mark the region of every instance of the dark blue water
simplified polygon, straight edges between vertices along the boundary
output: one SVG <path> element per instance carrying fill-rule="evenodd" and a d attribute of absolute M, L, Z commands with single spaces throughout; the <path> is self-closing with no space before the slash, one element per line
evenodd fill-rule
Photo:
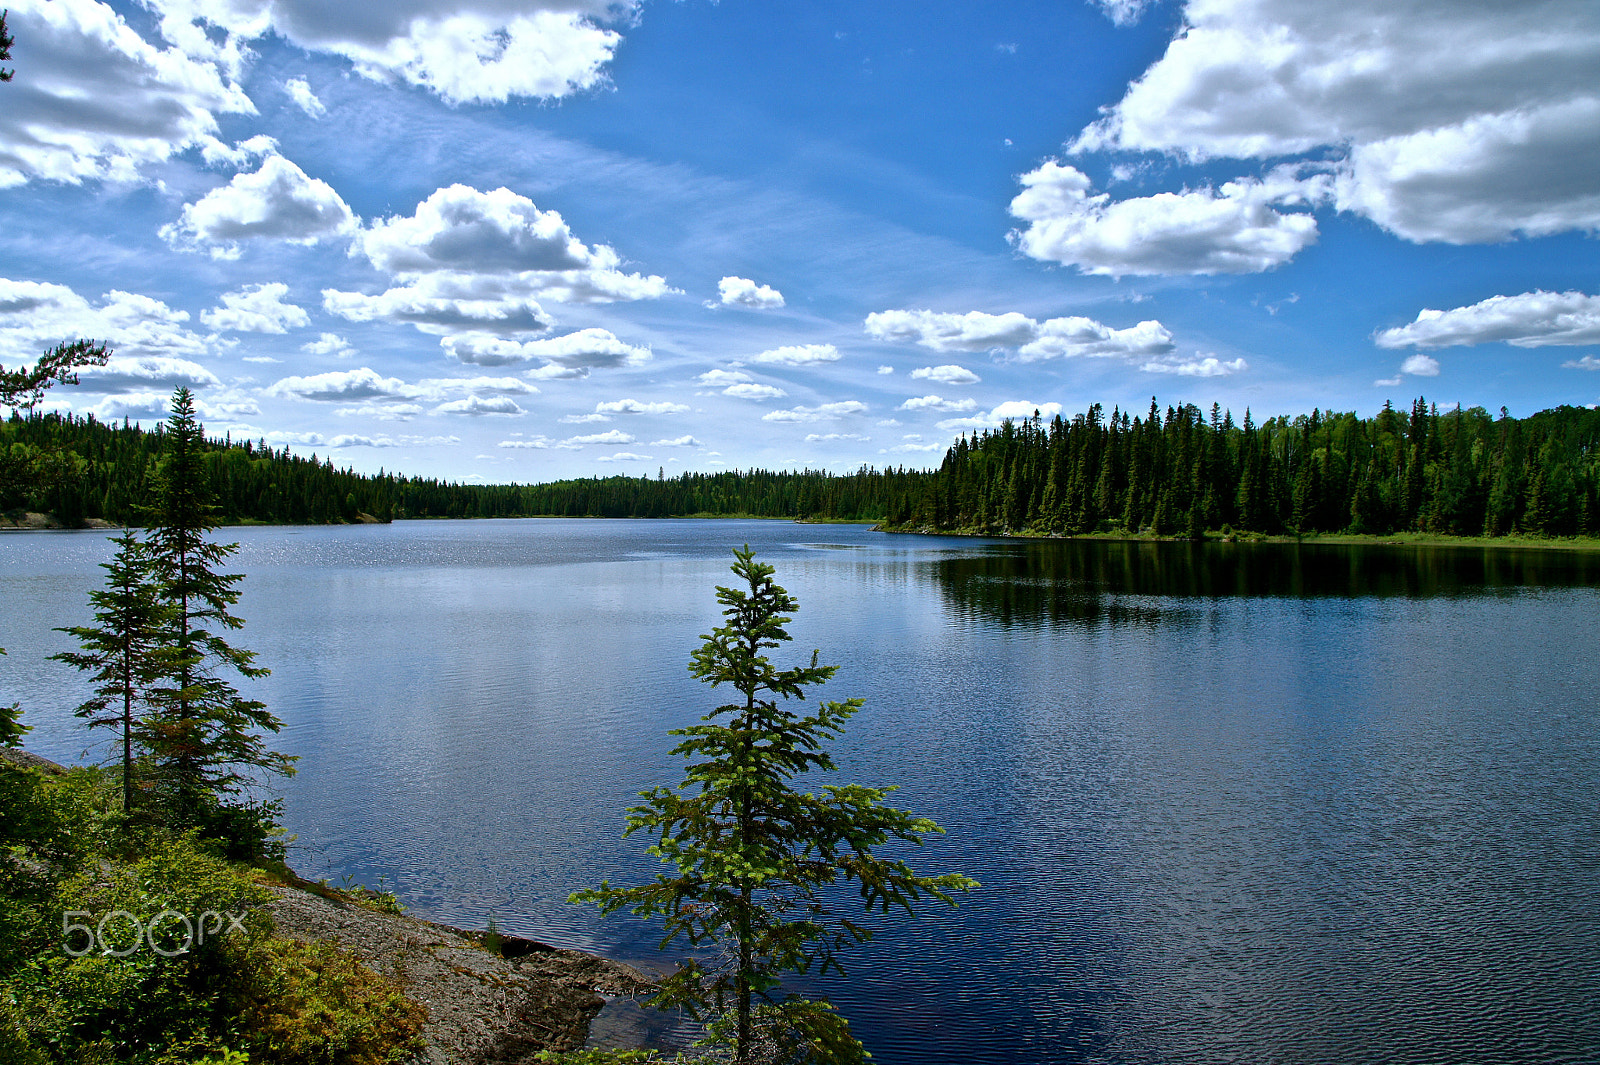
<path fill-rule="evenodd" d="M 867 699 L 836 751 L 843 778 L 902 786 L 893 799 L 948 829 L 913 857 L 922 872 L 961 871 L 984 882 L 956 911 L 927 907 L 917 921 L 883 921 L 878 937 L 845 959 L 850 978 L 808 987 L 831 995 L 879 1062 L 1595 1062 L 1600 1053 L 1600 559 L 1552 552 L 1232 545 L 1025 544 L 878 535 L 860 527 L 776 523 L 536 521 L 230 531 L 245 580 L 240 640 L 275 672 L 254 689 L 286 723 L 278 748 L 301 755 L 300 774 L 284 786 L 294 862 L 306 875 L 392 885 L 415 912 L 605 953 L 648 958 L 653 928 L 566 905 L 567 893 L 600 881 L 638 883 L 656 871 L 643 840 L 622 841 L 623 811 L 639 789 L 679 779 L 668 735 L 722 701 L 686 675 L 687 654 L 718 619 L 712 585 L 727 582 L 728 548 L 749 541 L 801 602 L 793 649 L 841 666 L 826 697 Z M 69 712 L 80 696 L 74 674 L 41 658 L 68 645 L 50 626 L 83 623 L 106 541 L 93 533 L 0 536 L 0 699 L 24 701 L 38 752 L 72 760 L 86 745 Z"/>

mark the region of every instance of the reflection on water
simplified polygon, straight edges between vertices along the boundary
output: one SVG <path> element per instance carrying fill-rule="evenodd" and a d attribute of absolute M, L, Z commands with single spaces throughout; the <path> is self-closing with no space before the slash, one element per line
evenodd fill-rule
<path fill-rule="evenodd" d="M 547 522 L 402 523 L 362 529 L 239 529 L 245 645 L 275 672 L 251 690 L 287 722 L 280 745 L 303 758 L 285 793 L 295 861 L 307 875 L 391 883 L 412 910 L 466 927 L 494 919 L 511 934 L 649 960 L 655 927 L 567 906 L 566 894 L 602 879 L 636 884 L 656 872 L 643 840 L 622 840 L 623 811 L 638 790 L 680 777 L 667 734 L 721 702 L 684 670 L 697 636 L 719 622 L 712 587 L 728 581 L 729 548 L 748 541 L 799 599 L 794 658 L 816 647 L 841 669 L 825 695 L 867 700 L 837 748 L 841 779 L 902 786 L 893 799 L 949 829 L 914 856 L 919 869 L 966 872 L 984 883 L 958 910 L 882 922 L 877 939 L 845 959 L 850 978 L 810 985 L 832 995 L 881 1064 L 1594 1061 L 1600 1028 L 1600 560 L 1578 554 L 1411 548 L 968 541 L 764 522 Z M 1 701 L 23 700 L 41 754 L 73 759 L 84 739 L 70 713 L 80 680 L 44 658 L 66 644 L 50 627 L 81 623 L 108 549 L 103 535 L 0 538 Z"/>
<path fill-rule="evenodd" d="M 976 612 L 1001 623 L 1154 624 L 1192 620 L 1195 613 L 1186 600 L 1227 598 L 1429 598 L 1517 593 L 1532 588 L 1600 587 L 1600 554 L 1567 551 L 1385 545 L 1249 544 L 1067 540 L 1008 542 L 943 558 L 922 571 L 957 612 Z"/>

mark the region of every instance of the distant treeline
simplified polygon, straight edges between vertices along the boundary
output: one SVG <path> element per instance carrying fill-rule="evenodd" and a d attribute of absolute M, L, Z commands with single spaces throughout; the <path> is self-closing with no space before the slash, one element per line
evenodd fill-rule
<path fill-rule="evenodd" d="M 1324 411 L 1254 424 L 1248 410 L 1241 425 L 1214 404 L 1208 414 L 1191 404 L 1161 411 L 1154 400 L 1144 418 L 1115 409 L 1108 419 L 1099 405 L 1069 420 L 1023 420 L 956 441 L 938 471 L 888 520 L 897 527 L 976 532 L 1084 533 L 1119 530 L 1195 536 L 1224 528 L 1272 534 L 1307 532 L 1388 534 L 1408 530 L 1491 537 L 1517 532 L 1554 536 L 1600 533 L 1600 411 L 1566 406 L 1518 419 L 1477 409 L 1440 411 L 1419 397 L 1407 415 L 1386 406 L 1373 418 Z"/>
<path fill-rule="evenodd" d="M 1254 424 L 1248 410 L 1241 425 L 1214 404 L 1209 414 L 1190 404 L 1161 411 L 1155 400 L 1142 418 L 1096 406 L 1072 419 L 1025 419 L 957 439 L 937 471 L 862 468 L 850 474 L 758 470 L 574 479 L 534 485 L 467 485 L 382 472 L 368 476 L 254 441 L 208 440 L 204 457 L 222 522 L 321 523 L 432 517 L 660 517 L 719 515 L 875 521 L 897 528 L 988 533 L 1066 534 L 1120 531 L 1192 536 L 1227 529 L 1259 533 L 1427 531 L 1475 536 L 1600 534 L 1600 411 L 1566 406 L 1519 419 L 1477 408 L 1441 412 L 1418 398 L 1407 415 L 1387 406 L 1373 418 L 1324 411 Z M 103 424 L 90 417 L 35 413 L 0 423 L 0 512 L 47 511 L 71 527 L 92 518 L 139 525 L 164 430 Z"/>
<path fill-rule="evenodd" d="M 822 471 L 776 472 L 762 470 L 688 473 L 672 478 L 613 477 L 569 480 L 537 485 L 467 485 L 382 472 L 371 476 L 335 467 L 330 460 L 301 457 L 258 441 L 207 440 L 203 457 L 221 522 L 328 523 L 438 517 L 460 518 L 545 516 L 664 517 L 700 514 L 884 520 L 897 499 L 906 499 L 923 472 L 863 469 L 838 476 Z M 91 518 L 122 525 L 141 525 L 152 475 L 164 448 L 164 429 L 102 423 L 90 416 L 35 413 L 0 422 L 0 513 L 30 510 L 51 513 L 65 526 L 78 526 Z"/>

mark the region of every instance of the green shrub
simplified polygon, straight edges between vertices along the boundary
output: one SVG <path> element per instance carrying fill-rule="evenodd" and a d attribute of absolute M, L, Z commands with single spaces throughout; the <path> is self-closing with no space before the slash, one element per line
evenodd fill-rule
<path fill-rule="evenodd" d="M 239 1035 L 234 1044 L 248 1047 L 252 1060 L 275 1065 L 384 1065 L 406 1061 L 421 1047 L 425 1010 L 404 997 L 396 983 L 368 969 L 351 955 L 325 942 L 306 944 L 276 937 L 264 937 L 244 943 L 236 954 L 229 1008 Z"/>

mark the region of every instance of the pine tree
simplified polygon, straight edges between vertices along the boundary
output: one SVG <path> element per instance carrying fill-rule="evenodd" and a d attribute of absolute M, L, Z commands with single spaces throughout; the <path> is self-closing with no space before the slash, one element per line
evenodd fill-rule
<path fill-rule="evenodd" d="M 83 650 L 51 656 L 84 671 L 92 671 L 95 695 L 74 712 L 92 728 L 115 728 L 120 732 L 124 811 L 134 809 L 135 775 L 135 742 L 139 719 L 146 713 L 170 653 L 163 653 L 160 642 L 172 609 L 160 596 L 151 573 L 152 559 L 149 547 L 129 531 L 111 541 L 119 547 L 111 561 L 101 565 L 107 572 L 106 587 L 89 592 L 97 627 L 74 627 L 58 629 L 75 637 Z"/>
<path fill-rule="evenodd" d="M 202 429 L 195 416 L 192 393 L 180 387 L 174 396 L 165 434 L 167 453 L 158 474 L 157 500 L 149 546 L 153 574 L 168 612 L 164 644 L 168 671 L 153 693 L 157 711 L 144 720 L 141 738 L 151 753 L 156 785 L 177 825 L 209 827 L 226 836 L 235 832 L 224 823 L 250 807 L 229 806 L 223 801 L 256 782 L 253 772 L 292 775 L 294 759 L 266 748 L 259 732 L 279 732 L 282 724 L 258 701 L 243 698 L 224 674 L 232 672 L 253 680 L 268 672 L 253 665 L 254 652 L 231 646 L 222 633 L 241 628 L 244 623 L 228 611 L 238 598 L 241 575 L 217 573 L 217 568 L 239 545 L 217 544 L 206 539 L 216 522 L 201 460 Z"/>
<path fill-rule="evenodd" d="M 792 998 L 762 1010 L 755 1000 L 772 1002 L 783 972 L 842 972 L 835 954 L 845 946 L 870 939 L 870 930 L 831 909 L 819 892 L 841 881 L 855 881 L 867 910 L 911 909 L 924 894 L 955 905 L 950 893 L 978 886 L 960 875 L 918 876 L 902 861 L 876 857 L 871 850 L 894 838 L 920 844 L 926 835 L 943 831 L 931 821 L 881 803 L 891 788 L 827 785 L 820 796 L 796 790 L 791 781 L 810 770 L 832 771 L 835 765 L 823 746 L 862 705 L 861 699 L 821 703 L 815 713 L 802 718 L 781 705 L 829 679 L 838 667 L 818 665 L 815 651 L 809 664 L 779 670 L 763 653 L 791 639 L 784 627 L 799 606 L 745 546 L 731 568 L 747 589 L 716 588 L 727 624 L 714 630 L 691 656 L 690 673 L 715 687 L 728 685 L 743 697 L 702 717 L 703 724 L 671 732 L 684 738 L 672 752 L 690 760 L 681 785 L 640 793 L 646 802 L 629 810 L 627 834 L 643 830 L 659 837 L 651 851 L 673 868 L 648 885 L 626 889 L 601 886 L 572 895 L 572 901 L 596 904 L 604 914 L 625 908 L 638 915 L 666 919 L 662 947 L 676 940 L 722 945 L 726 952 L 709 970 L 693 962 L 659 984 L 657 1006 L 686 1006 L 698 1016 L 727 1008 L 736 1064 L 756 1061 L 757 1043 L 773 1036 L 790 1048 L 808 1044 L 824 1053 L 824 1060 L 859 1060 L 860 1046 L 829 1007 Z"/>

